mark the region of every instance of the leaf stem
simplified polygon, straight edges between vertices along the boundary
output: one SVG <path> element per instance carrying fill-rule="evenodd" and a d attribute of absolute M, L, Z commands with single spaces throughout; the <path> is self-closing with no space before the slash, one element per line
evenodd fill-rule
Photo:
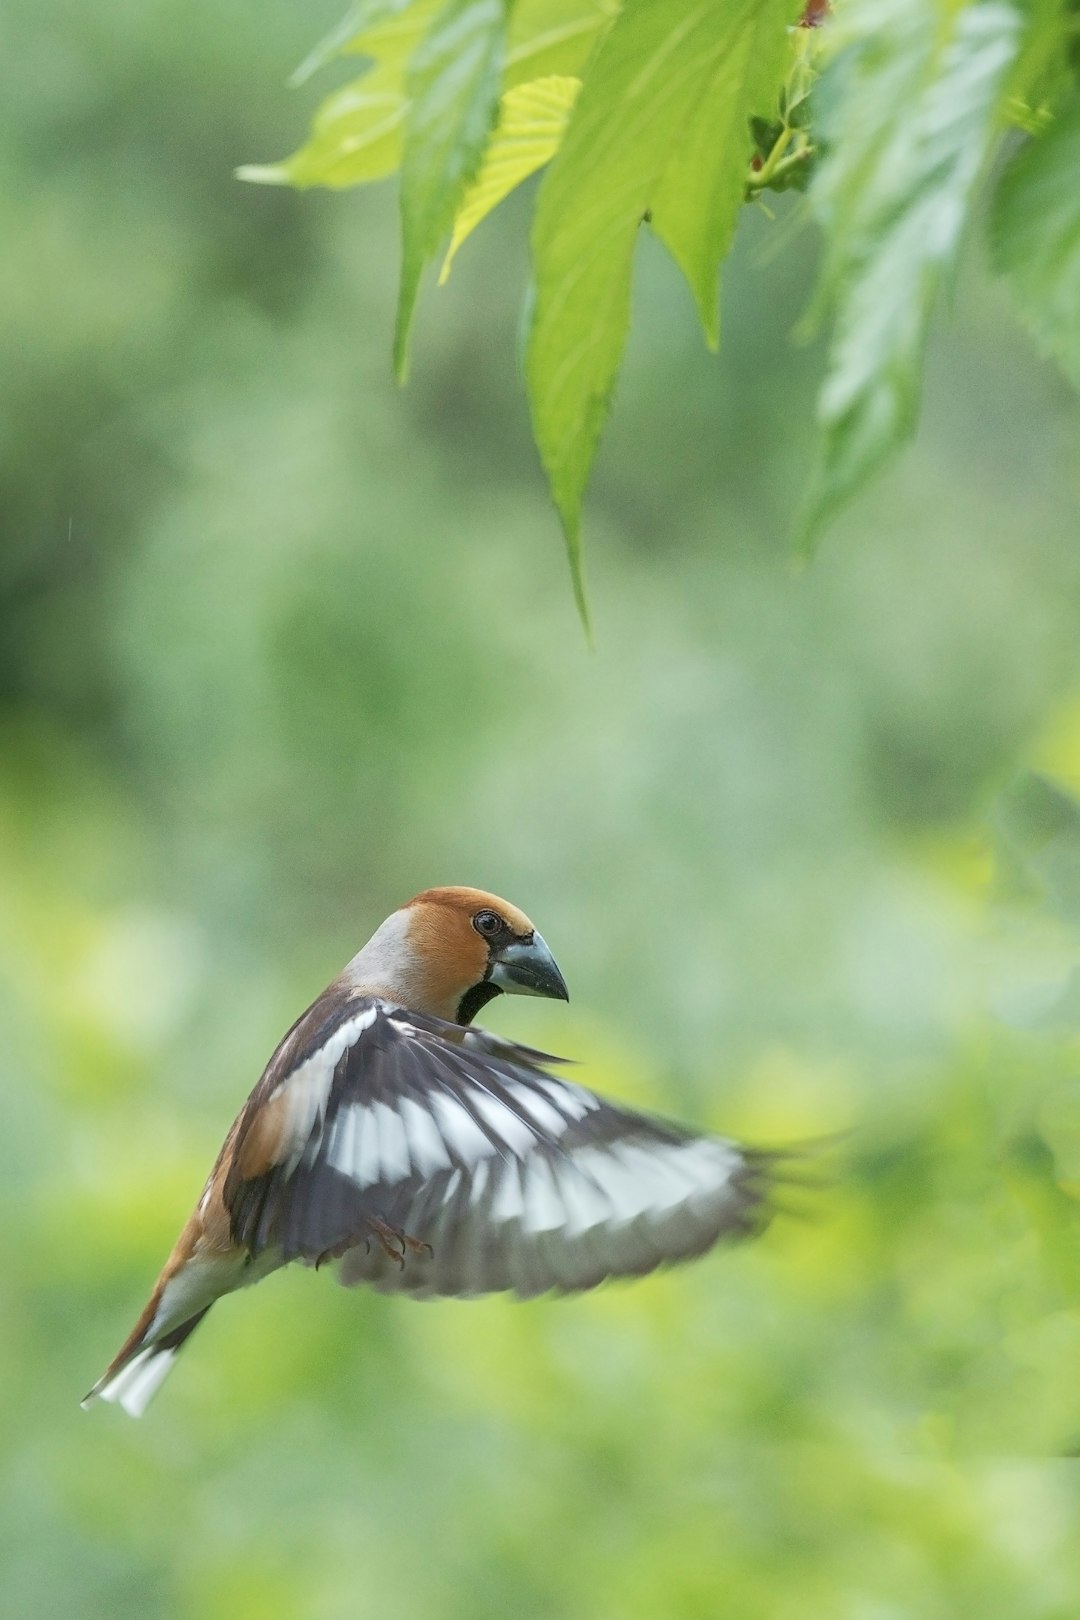
<path fill-rule="evenodd" d="M 793 129 L 785 125 L 760 169 L 750 171 L 746 183 L 746 195 L 749 200 L 809 159 L 813 148 L 802 130 Z M 791 151 L 787 150 L 792 136 L 796 136 L 796 147 Z"/>

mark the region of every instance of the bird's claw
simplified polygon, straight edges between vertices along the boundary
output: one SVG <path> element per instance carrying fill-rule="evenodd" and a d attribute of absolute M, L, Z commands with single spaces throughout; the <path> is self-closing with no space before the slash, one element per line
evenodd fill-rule
<path fill-rule="evenodd" d="M 434 1254 L 431 1245 L 408 1234 L 376 1218 L 371 1218 L 369 1222 L 374 1237 L 380 1245 L 386 1257 L 398 1265 L 399 1269 L 404 1269 L 407 1252 L 425 1253 L 430 1257 Z M 370 1252 L 370 1238 L 366 1242 L 367 1251 Z"/>
<path fill-rule="evenodd" d="M 366 1255 L 371 1255 L 373 1239 L 378 1244 L 384 1255 L 402 1270 L 408 1253 L 426 1254 L 429 1258 L 433 1257 L 433 1250 L 430 1244 L 392 1226 L 376 1217 L 369 1217 L 367 1223 L 370 1234 L 360 1239 L 356 1236 L 351 1236 L 319 1253 L 314 1261 L 314 1268 L 318 1270 L 327 1263 L 339 1258 L 362 1240 Z"/>

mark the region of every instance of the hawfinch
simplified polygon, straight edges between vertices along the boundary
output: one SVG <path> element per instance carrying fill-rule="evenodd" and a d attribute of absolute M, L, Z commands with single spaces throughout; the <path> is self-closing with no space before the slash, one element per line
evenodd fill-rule
<path fill-rule="evenodd" d="M 140 1416 L 186 1341 L 217 1299 L 296 1259 L 313 1266 L 336 1260 L 341 1281 L 419 1297 L 477 1295 L 506 1289 L 522 1297 L 592 1288 L 608 1277 L 644 1274 L 764 1225 L 774 1157 L 615 1105 L 549 1071 L 554 1058 L 469 1026 L 483 1005 L 502 992 L 568 999 L 565 982 L 544 940 L 521 910 L 488 893 L 454 886 L 424 891 L 391 916 L 283 1037 L 226 1139 L 205 1187 L 129 1337 L 83 1404 L 99 1397 Z"/>

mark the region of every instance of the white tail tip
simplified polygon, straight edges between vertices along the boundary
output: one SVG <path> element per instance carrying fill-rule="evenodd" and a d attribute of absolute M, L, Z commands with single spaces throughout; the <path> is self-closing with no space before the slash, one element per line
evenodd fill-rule
<path fill-rule="evenodd" d="M 179 1347 L 167 1348 L 151 1346 L 139 1352 L 112 1376 L 101 1381 L 93 1388 L 81 1403 L 85 1409 L 97 1399 L 120 1404 L 127 1413 L 135 1418 L 141 1416 L 168 1373 L 176 1357 Z"/>

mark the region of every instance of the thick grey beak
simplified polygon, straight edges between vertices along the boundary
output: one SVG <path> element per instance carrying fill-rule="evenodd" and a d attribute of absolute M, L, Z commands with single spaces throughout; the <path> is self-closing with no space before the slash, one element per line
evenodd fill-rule
<path fill-rule="evenodd" d="M 565 982 L 548 947 L 540 934 L 535 931 L 530 940 L 514 942 L 498 951 L 493 959 L 489 980 L 508 993 L 524 994 L 568 1001 L 569 997 Z"/>

